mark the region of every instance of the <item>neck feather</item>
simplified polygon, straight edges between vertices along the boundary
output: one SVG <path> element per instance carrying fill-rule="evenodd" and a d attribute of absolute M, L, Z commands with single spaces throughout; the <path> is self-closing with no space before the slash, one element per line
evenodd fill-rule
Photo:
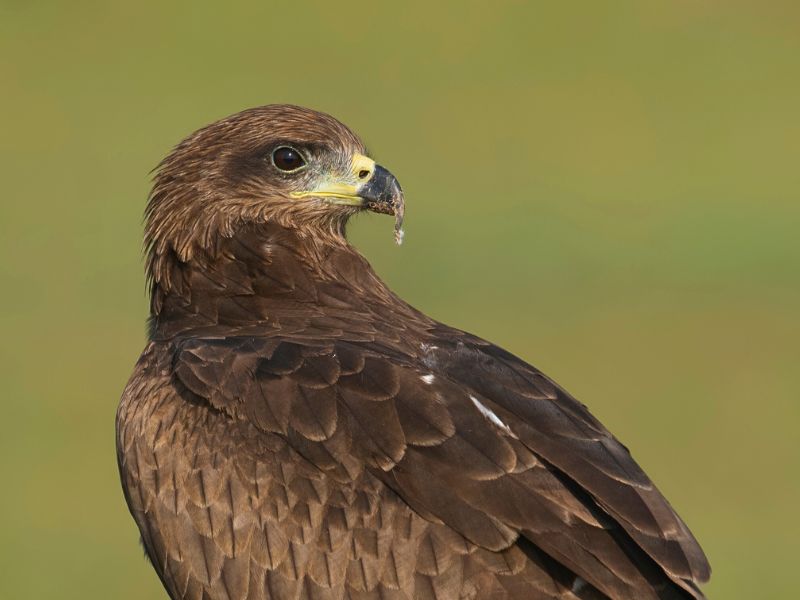
<path fill-rule="evenodd" d="M 234 231 L 230 237 L 216 236 L 209 245 L 196 245 L 189 254 L 182 254 L 179 249 L 168 247 L 161 253 L 157 244 L 151 244 L 148 265 L 151 287 L 151 338 L 168 338 L 189 331 L 222 334 L 279 324 L 284 327 L 291 322 L 295 328 L 303 323 L 302 311 L 307 309 L 310 315 L 319 308 L 332 309 L 340 299 L 355 306 L 364 305 L 364 299 L 373 304 L 390 303 L 397 300 L 374 272 L 366 260 L 347 243 L 341 230 L 320 234 L 319 228 L 311 229 L 283 226 L 273 222 L 258 226 L 251 224 Z"/>

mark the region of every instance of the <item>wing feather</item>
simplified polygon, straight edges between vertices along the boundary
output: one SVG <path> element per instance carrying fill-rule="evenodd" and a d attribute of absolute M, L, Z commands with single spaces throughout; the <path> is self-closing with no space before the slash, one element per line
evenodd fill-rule
<path fill-rule="evenodd" d="M 332 477 L 345 480 L 366 466 L 423 517 L 444 524 L 487 551 L 505 552 L 525 537 L 549 556 L 612 598 L 660 598 L 654 591 L 671 580 L 691 596 L 700 597 L 693 584 L 709 578 L 708 563 L 690 532 L 627 451 L 581 404 L 539 372 L 501 349 L 465 334 L 441 329 L 436 340 L 417 357 L 373 343 L 248 337 L 193 340 L 177 347 L 174 374 L 187 389 L 222 411 L 249 420 L 263 431 L 284 434 L 296 451 Z M 417 588 L 420 594 L 438 594 L 452 586 L 451 578 L 464 576 L 438 564 L 436 539 L 420 546 Z M 374 589 L 379 577 L 366 549 L 378 546 L 364 538 L 358 542 L 363 559 L 347 567 L 347 581 L 362 581 L 363 589 Z M 292 590 L 291 571 L 270 576 L 268 588 Z M 315 573 L 317 583 L 326 578 L 319 558 L 296 556 Z M 197 526 L 207 528 L 198 512 Z"/>

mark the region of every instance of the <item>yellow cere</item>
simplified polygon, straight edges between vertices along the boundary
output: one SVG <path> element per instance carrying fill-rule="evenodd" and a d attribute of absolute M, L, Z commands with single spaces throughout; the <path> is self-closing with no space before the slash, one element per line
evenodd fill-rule
<path fill-rule="evenodd" d="M 320 185 L 312 190 L 292 192 L 291 196 L 295 198 L 320 197 L 331 199 L 331 203 L 357 206 L 362 203 L 362 199 L 358 194 L 358 189 L 371 179 L 375 170 L 375 162 L 371 158 L 357 153 L 352 160 L 350 172 L 346 179 L 328 178 L 322 181 Z"/>

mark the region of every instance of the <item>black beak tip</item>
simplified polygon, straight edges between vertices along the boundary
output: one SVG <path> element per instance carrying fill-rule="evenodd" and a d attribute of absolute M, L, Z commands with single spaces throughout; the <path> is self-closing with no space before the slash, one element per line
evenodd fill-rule
<path fill-rule="evenodd" d="M 373 176 L 360 192 L 361 197 L 365 199 L 365 207 L 373 211 L 378 213 L 395 215 L 403 210 L 403 194 L 399 183 L 395 177 L 386 169 L 377 164 Z"/>

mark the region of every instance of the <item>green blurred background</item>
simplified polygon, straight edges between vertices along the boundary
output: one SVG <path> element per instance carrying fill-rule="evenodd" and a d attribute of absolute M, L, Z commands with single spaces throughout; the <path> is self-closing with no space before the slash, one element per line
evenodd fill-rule
<path fill-rule="evenodd" d="M 350 230 L 353 240 L 400 295 L 441 320 L 489 338 L 544 369 L 581 399 L 628 445 L 702 541 L 715 571 L 707 592 L 715 598 L 797 598 L 797 561 L 800 556 L 800 413 L 798 393 L 800 278 L 800 4 L 794 1 L 633 0 L 620 2 L 296 3 L 29 2 L 1 0 L 0 5 L 0 274 L 1 482 L 0 598 L 135 599 L 166 597 L 144 558 L 118 484 L 112 429 L 117 400 L 144 341 L 146 304 L 140 252 L 141 216 L 149 185 L 148 172 L 173 145 L 197 127 L 246 107 L 273 102 L 299 103 L 330 112 L 361 133 L 375 157 L 399 176 L 407 193 L 407 243 L 399 249 L 392 244 L 391 219 L 364 215 Z"/>

